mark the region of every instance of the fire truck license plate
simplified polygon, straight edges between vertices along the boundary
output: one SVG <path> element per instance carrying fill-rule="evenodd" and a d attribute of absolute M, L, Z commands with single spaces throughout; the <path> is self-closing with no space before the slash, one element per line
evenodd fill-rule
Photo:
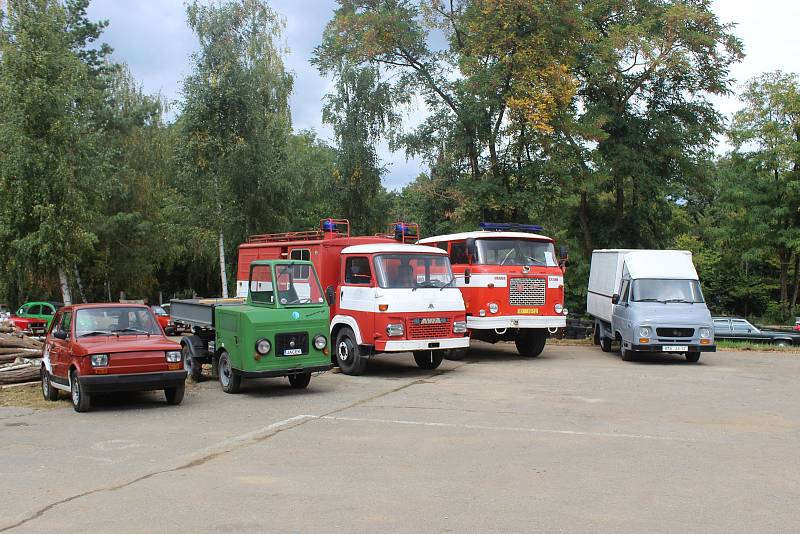
<path fill-rule="evenodd" d="M 518 311 L 519 314 L 538 315 L 539 313 L 539 308 L 519 308 Z"/>
<path fill-rule="evenodd" d="M 282 352 L 285 356 L 294 355 L 301 355 L 302 353 L 302 349 L 300 348 L 296 348 L 294 349 L 286 349 Z"/>
<path fill-rule="evenodd" d="M 425 318 L 417 318 L 413 320 L 413 324 L 420 325 L 443 324 L 448 322 L 448 318 L 437 318 L 427 317 Z"/>

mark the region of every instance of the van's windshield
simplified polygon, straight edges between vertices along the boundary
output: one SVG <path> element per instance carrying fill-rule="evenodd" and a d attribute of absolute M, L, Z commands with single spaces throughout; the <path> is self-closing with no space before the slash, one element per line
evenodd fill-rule
<path fill-rule="evenodd" d="M 446 255 L 428 254 L 383 254 L 375 257 L 375 265 L 378 283 L 381 288 L 441 288 L 452 284 L 453 278 L 449 260 Z"/>
<path fill-rule="evenodd" d="M 554 246 L 552 242 L 529 239 L 489 238 L 481 238 L 476 240 L 477 254 L 478 252 L 477 263 L 488 265 L 518 265 L 556 267 L 558 265 L 555 257 Z"/>
<path fill-rule="evenodd" d="M 636 302 L 688 303 L 704 303 L 704 299 L 701 291 L 699 282 L 695 280 L 644 279 L 637 279 L 632 282 L 631 289 L 631 301 Z"/>

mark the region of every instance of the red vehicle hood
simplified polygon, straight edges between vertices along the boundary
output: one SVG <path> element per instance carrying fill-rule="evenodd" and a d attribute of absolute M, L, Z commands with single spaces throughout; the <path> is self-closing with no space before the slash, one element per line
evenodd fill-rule
<path fill-rule="evenodd" d="M 175 343 L 160 335 L 151 335 L 149 338 L 145 335 L 137 336 L 99 336 L 81 339 L 78 344 L 85 350 L 87 354 L 110 353 L 133 352 L 160 351 L 179 351 L 181 348 L 179 344 Z"/>

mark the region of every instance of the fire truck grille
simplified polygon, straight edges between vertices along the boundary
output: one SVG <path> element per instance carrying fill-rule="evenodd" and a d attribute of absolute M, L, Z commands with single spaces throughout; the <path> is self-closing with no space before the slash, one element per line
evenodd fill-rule
<path fill-rule="evenodd" d="M 408 332 L 407 335 L 409 339 L 421 339 L 444 338 L 451 336 L 451 324 L 449 318 L 433 318 L 427 317 L 425 318 L 416 318 L 408 320 L 407 328 Z"/>
<path fill-rule="evenodd" d="M 511 278 L 509 282 L 509 304 L 513 306 L 543 306 L 545 303 L 545 289 L 546 283 L 544 278 Z"/>

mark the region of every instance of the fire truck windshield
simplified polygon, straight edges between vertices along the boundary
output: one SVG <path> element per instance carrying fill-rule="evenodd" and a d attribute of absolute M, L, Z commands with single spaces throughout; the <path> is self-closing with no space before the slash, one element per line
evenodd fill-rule
<path fill-rule="evenodd" d="M 555 257 L 554 246 L 552 242 L 533 240 L 535 239 L 481 238 L 476 240 L 477 256 L 477 263 L 487 265 L 520 265 L 554 267 L 558 265 Z"/>
<path fill-rule="evenodd" d="M 447 256 L 431 254 L 383 254 L 375 257 L 375 267 L 378 283 L 381 288 L 442 288 L 453 284 L 453 276 Z"/>

